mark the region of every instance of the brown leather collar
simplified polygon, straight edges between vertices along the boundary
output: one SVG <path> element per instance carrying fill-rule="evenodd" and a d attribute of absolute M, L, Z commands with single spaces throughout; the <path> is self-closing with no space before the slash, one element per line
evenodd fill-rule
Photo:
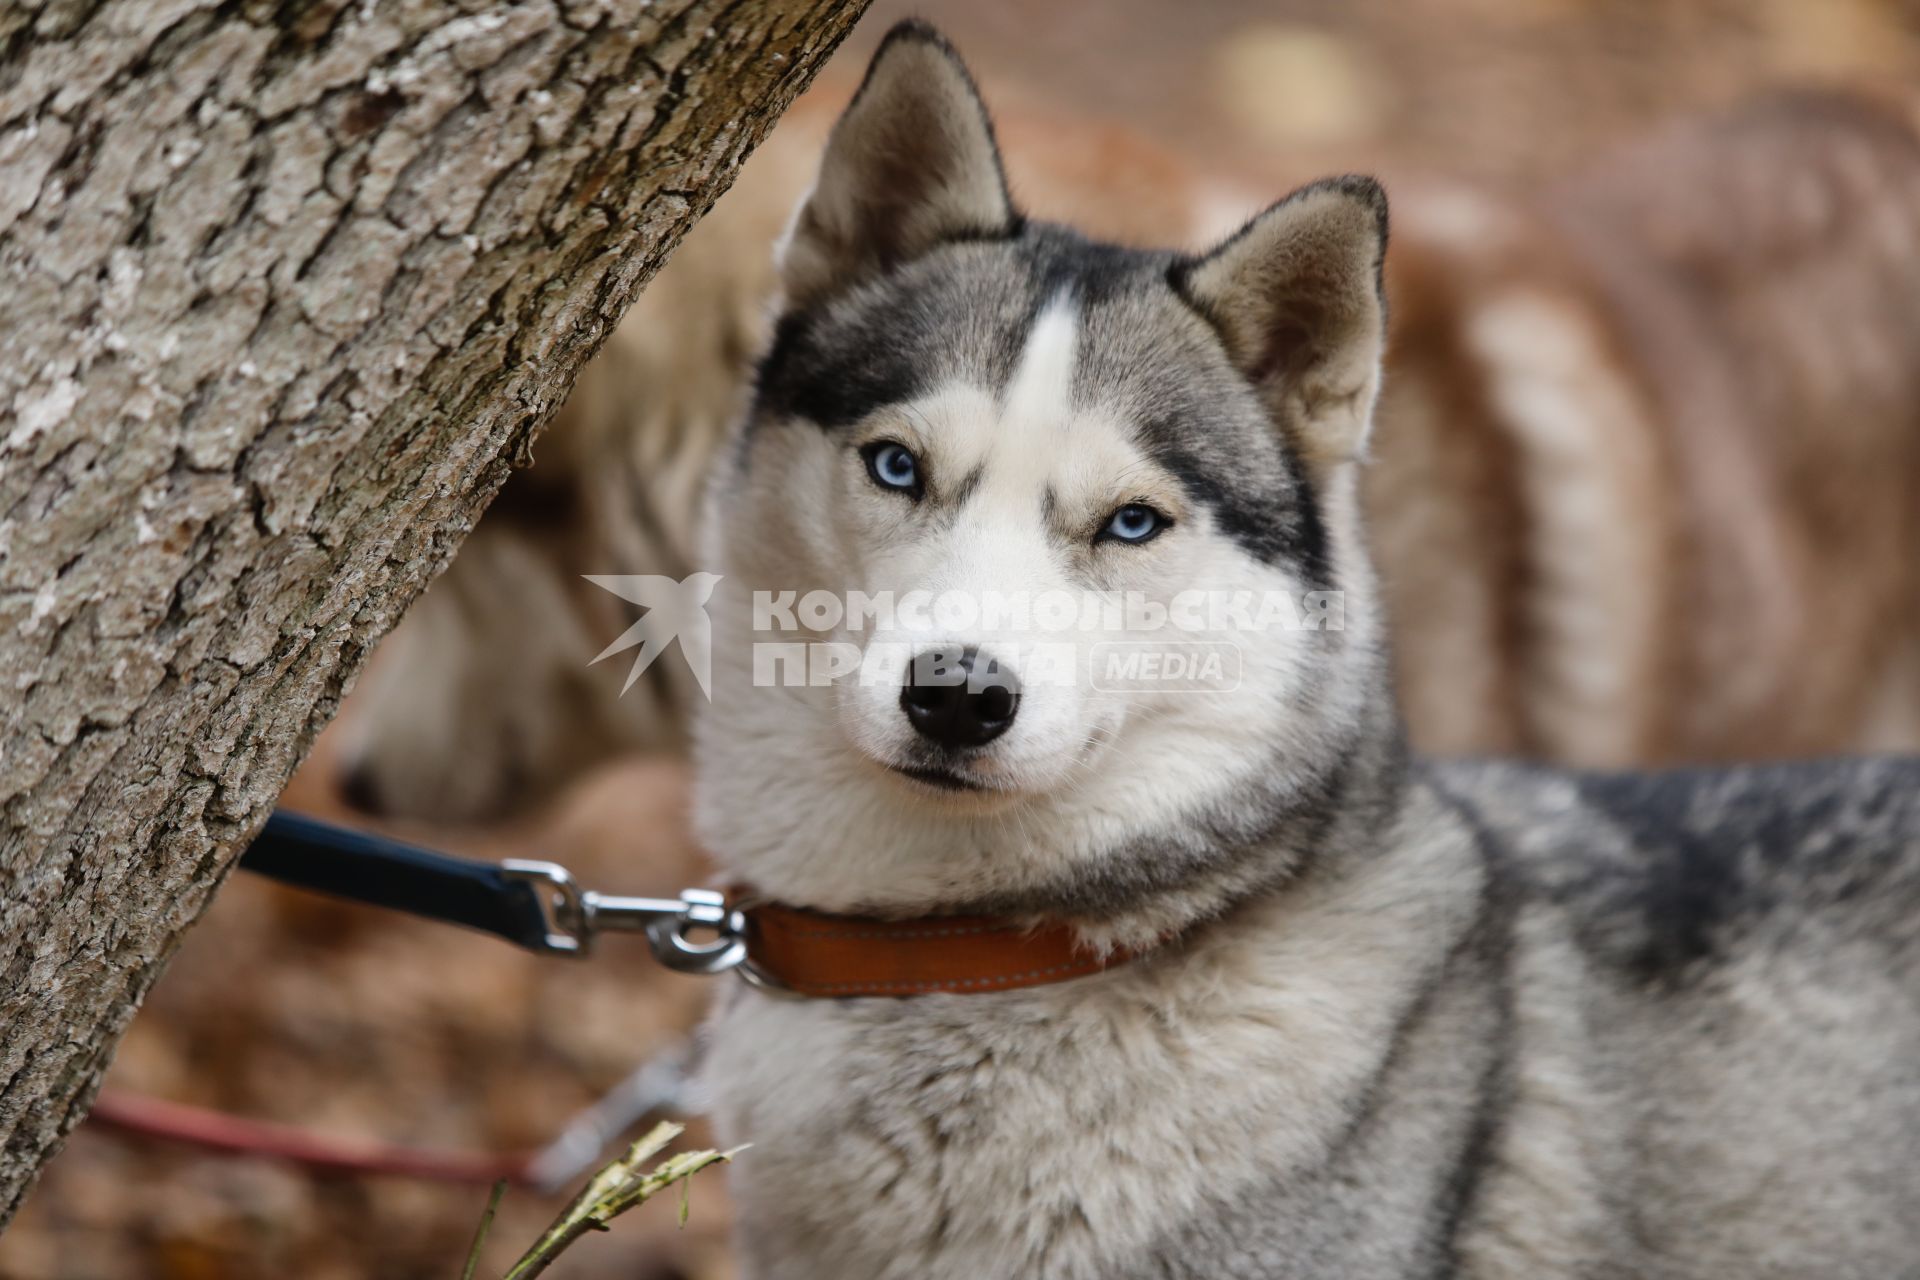
<path fill-rule="evenodd" d="M 1141 952 L 1120 948 L 1102 956 L 1081 948 L 1072 927 L 1059 923 L 1025 926 L 994 917 L 943 916 L 894 921 L 831 914 L 770 903 L 745 901 L 740 904 L 748 922 L 748 962 L 759 976 L 797 995 L 826 998 L 876 996 L 901 997 L 937 993 L 976 994 L 1046 985 L 1091 975 L 1134 959 Z"/>

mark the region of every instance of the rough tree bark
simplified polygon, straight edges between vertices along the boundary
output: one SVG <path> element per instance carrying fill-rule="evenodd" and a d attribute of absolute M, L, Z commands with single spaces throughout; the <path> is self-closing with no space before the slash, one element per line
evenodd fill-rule
<path fill-rule="evenodd" d="M 377 642 L 451 553 L 611 325 L 856 18 L 866 0 L 17 0 L 0 11 L 0 750 L 0 1225 L 81 1113 L 125 1022 Z"/>

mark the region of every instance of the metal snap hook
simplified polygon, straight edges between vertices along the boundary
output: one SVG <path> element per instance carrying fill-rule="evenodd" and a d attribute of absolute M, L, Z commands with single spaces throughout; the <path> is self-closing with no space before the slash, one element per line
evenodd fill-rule
<path fill-rule="evenodd" d="M 609 895 L 581 889 L 566 869 L 552 863 L 514 859 L 501 865 L 509 877 L 532 885 L 543 916 L 545 951 L 576 955 L 588 953 L 594 938 L 602 931 L 643 931 L 655 960 L 676 972 L 708 976 L 736 970 L 756 985 L 774 990 L 779 985 L 757 973 L 748 961 L 748 921 L 743 909 L 729 906 L 723 893 L 706 889 L 688 889 L 672 900 Z"/>
<path fill-rule="evenodd" d="M 660 916 L 648 922 L 644 928 L 653 954 L 662 965 L 680 972 L 703 975 L 715 975 L 741 966 L 747 958 L 747 922 L 743 911 L 728 907 L 723 895 L 713 890 L 689 889 L 681 892 L 681 910 L 673 916 Z M 693 931 L 710 931 L 714 936 L 698 942 L 688 935 Z"/>

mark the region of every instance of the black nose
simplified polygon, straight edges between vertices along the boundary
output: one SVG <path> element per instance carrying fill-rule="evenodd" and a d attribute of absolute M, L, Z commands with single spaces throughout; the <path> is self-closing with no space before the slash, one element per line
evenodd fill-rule
<path fill-rule="evenodd" d="M 1011 672 L 1002 670 L 990 657 L 983 658 L 975 647 L 960 650 L 933 650 L 915 656 L 900 702 L 915 730 L 925 737 L 947 747 L 972 747 L 984 744 L 1003 734 L 1013 721 L 1019 702 L 1018 683 Z"/>

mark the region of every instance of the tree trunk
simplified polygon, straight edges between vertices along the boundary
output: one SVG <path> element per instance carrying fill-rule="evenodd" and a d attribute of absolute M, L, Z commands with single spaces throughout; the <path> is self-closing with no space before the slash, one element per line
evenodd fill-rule
<path fill-rule="evenodd" d="M 0 10 L 0 712 L 0 1225 L 85 1107 L 122 1027 L 380 638 L 448 557 L 630 301 L 844 34 L 866 0 L 107 0 L 20 0 Z"/>

